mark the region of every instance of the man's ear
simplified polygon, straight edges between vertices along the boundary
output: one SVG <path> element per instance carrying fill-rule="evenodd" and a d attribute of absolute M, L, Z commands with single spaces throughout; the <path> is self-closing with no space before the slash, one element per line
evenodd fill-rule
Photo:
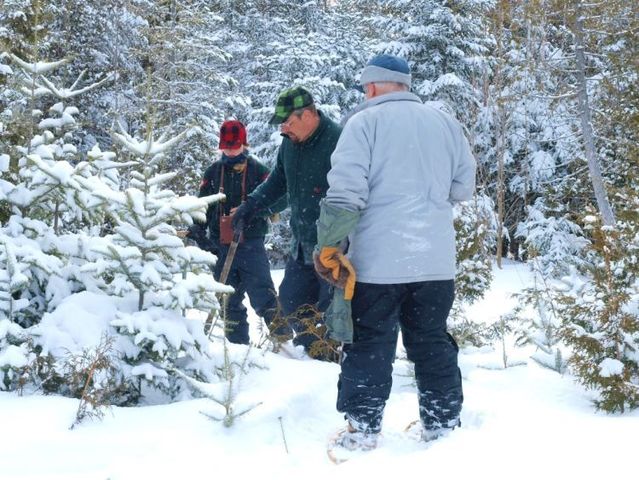
<path fill-rule="evenodd" d="M 369 83 L 365 85 L 365 93 L 367 97 L 368 98 L 372 98 L 375 96 L 376 92 L 375 84 L 373 83 Z"/>

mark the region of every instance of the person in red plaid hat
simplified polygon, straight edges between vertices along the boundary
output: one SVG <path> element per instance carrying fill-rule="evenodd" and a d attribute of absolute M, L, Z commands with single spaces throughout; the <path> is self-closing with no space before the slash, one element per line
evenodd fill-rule
<path fill-rule="evenodd" d="M 218 256 L 214 272 L 217 279 L 220 275 L 232 238 L 231 219 L 237 208 L 258 185 L 265 181 L 269 174 L 269 169 L 249 153 L 246 128 L 239 120 L 227 120 L 221 126 L 219 136 L 219 149 L 222 155 L 205 172 L 200 186 L 199 197 L 220 193 L 225 193 L 226 200 L 208 206 L 206 224 L 195 224 L 190 228 L 188 237 L 196 241 L 199 247 L 212 252 Z M 292 331 L 285 322 L 278 322 L 276 318 L 280 310 L 264 244 L 264 237 L 268 230 L 267 218 L 278 211 L 277 206 L 268 209 L 262 209 L 246 225 L 226 282 L 236 290 L 228 300 L 225 337 L 233 343 L 248 344 L 250 340 L 246 309 L 243 304 L 244 294 L 248 294 L 251 305 L 258 315 L 263 317 L 273 337 L 280 342 L 292 338 Z"/>

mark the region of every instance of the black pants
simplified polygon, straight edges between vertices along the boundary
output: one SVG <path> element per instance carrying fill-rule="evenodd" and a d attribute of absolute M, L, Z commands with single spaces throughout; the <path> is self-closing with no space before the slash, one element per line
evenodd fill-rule
<path fill-rule="evenodd" d="M 264 238 L 260 237 L 246 240 L 238 245 L 226 283 L 234 288 L 235 292 L 229 297 L 227 307 L 227 320 L 225 334 L 228 340 L 233 343 L 249 344 L 249 325 L 247 321 L 247 311 L 243 303 L 245 293 L 247 293 L 252 307 L 259 316 L 263 317 L 268 326 L 278 311 L 278 302 L 270 271 L 270 266 L 264 246 Z M 228 252 L 228 245 L 221 245 L 218 260 L 215 267 L 215 276 L 218 280 Z"/>
<path fill-rule="evenodd" d="M 447 332 L 446 321 L 454 299 L 454 280 L 385 285 L 357 283 L 352 304 L 352 314 L 354 321 L 354 342 L 344 346 L 338 389 L 337 409 L 358 429 L 370 433 L 380 432 L 385 404 L 389 397 L 392 381 L 392 366 L 395 356 L 399 327 L 408 357 L 414 363 L 418 393 L 420 417 L 426 429 L 433 430 L 444 427 L 452 427 L 458 424 L 463 399 L 461 377 L 457 362 L 458 348 L 454 340 Z"/>

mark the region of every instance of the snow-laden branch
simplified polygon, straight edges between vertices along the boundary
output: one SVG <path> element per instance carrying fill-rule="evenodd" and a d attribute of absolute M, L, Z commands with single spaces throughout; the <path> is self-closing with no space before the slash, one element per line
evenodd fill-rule
<path fill-rule="evenodd" d="M 21 76 L 20 75 L 19 79 L 25 86 L 20 88 L 22 92 L 29 96 L 33 95 L 36 98 L 41 96 L 46 95 L 51 93 L 49 89 L 38 83 L 34 78 L 29 75 Z"/>
<path fill-rule="evenodd" d="M 0 64 L 0 75 L 9 75 L 13 74 L 13 70 L 7 65 L 3 64 Z"/>
<path fill-rule="evenodd" d="M 160 136 L 159 140 L 154 140 L 152 134 L 149 135 L 147 140 L 137 140 L 121 129 L 122 133 L 112 133 L 112 137 L 126 149 L 131 152 L 141 157 L 148 156 L 153 157 L 165 152 L 186 137 L 191 132 L 190 128 L 175 136 L 163 143 L 162 141 L 164 137 Z"/>
<path fill-rule="evenodd" d="M 40 156 L 33 154 L 27 156 L 27 159 L 46 175 L 60 185 L 66 185 L 68 184 L 74 187 L 77 186 L 71 182 L 73 182 L 72 177 L 75 169 L 67 162 L 63 161 L 56 162 L 55 164 L 51 165 L 41 160 Z"/>
<path fill-rule="evenodd" d="M 45 86 L 52 94 L 61 99 L 65 99 L 72 98 L 94 89 L 115 78 L 115 74 L 111 73 L 101 80 L 85 87 L 76 90 L 74 89 L 86 72 L 84 69 L 79 75 L 70 88 L 58 88 L 44 76 L 40 77 Z"/>
<path fill-rule="evenodd" d="M 23 60 L 19 57 L 13 54 L 10 54 L 11 59 L 16 63 L 24 70 L 34 75 L 39 75 L 43 73 L 51 71 L 69 62 L 68 58 L 59 61 L 53 62 L 43 62 L 29 63 Z"/>

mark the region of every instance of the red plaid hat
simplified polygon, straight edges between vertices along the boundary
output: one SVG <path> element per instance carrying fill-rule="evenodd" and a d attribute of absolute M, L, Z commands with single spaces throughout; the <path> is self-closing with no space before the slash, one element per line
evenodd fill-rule
<path fill-rule="evenodd" d="M 245 127 L 240 121 L 234 120 L 224 121 L 220 129 L 219 142 L 219 150 L 228 149 L 237 149 L 244 145 L 247 145 L 247 135 Z"/>

